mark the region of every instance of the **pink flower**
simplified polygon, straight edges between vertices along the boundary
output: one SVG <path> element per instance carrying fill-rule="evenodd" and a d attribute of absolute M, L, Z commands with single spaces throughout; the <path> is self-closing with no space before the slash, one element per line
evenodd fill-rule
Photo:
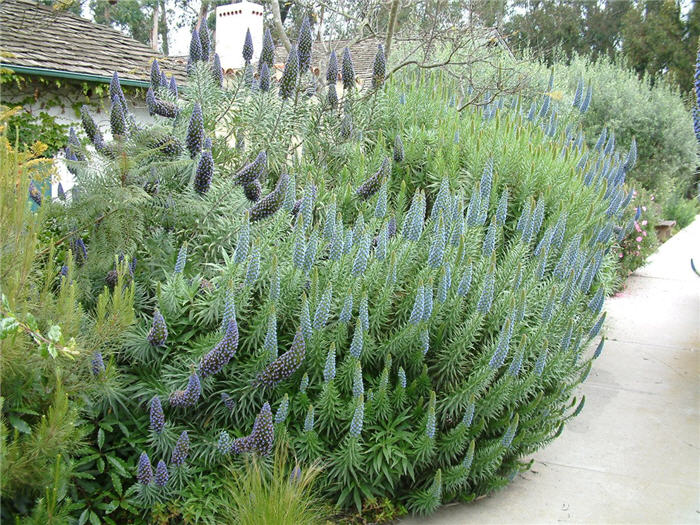
<path fill-rule="evenodd" d="M 652 194 L 650 197 L 651 202 L 652 201 L 654 201 L 654 197 Z"/>
<path fill-rule="evenodd" d="M 634 226 L 637 232 L 641 232 L 641 229 L 638 223 L 635 220 L 634 225 Z"/>
<path fill-rule="evenodd" d="M 639 243 L 642 242 L 642 236 L 637 236 L 635 240 Z"/>
<path fill-rule="evenodd" d="M 644 226 L 646 226 L 648 222 L 647 220 L 643 220 L 641 224 Z"/>
<path fill-rule="evenodd" d="M 642 233 L 644 234 L 642 235 L 646 237 L 647 235 L 647 231 L 643 231 Z"/>
<path fill-rule="evenodd" d="M 642 211 L 646 212 L 647 210 L 646 206 L 642 206 Z"/>
<path fill-rule="evenodd" d="M 619 258 L 623 258 L 623 253 L 619 253 L 618 256 Z"/>

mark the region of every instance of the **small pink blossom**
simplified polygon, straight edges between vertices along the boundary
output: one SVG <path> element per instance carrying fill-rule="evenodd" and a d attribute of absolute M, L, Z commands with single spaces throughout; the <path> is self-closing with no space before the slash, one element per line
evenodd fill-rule
<path fill-rule="evenodd" d="M 647 210 L 646 206 L 642 206 L 642 211 L 646 212 Z"/>
<path fill-rule="evenodd" d="M 635 220 L 634 226 L 637 232 L 641 232 L 642 231 L 638 223 Z"/>
<path fill-rule="evenodd" d="M 619 258 L 623 258 L 623 253 L 619 253 L 618 256 Z"/>
<path fill-rule="evenodd" d="M 647 220 L 643 220 L 641 224 L 644 226 L 646 226 L 648 222 Z"/>
<path fill-rule="evenodd" d="M 651 202 L 652 201 L 654 201 L 654 197 L 652 194 L 650 197 Z"/>
<path fill-rule="evenodd" d="M 644 231 L 642 232 L 644 237 L 648 236 L 647 235 L 647 231 Z"/>
<path fill-rule="evenodd" d="M 637 236 L 635 240 L 639 243 L 642 242 L 642 236 Z"/>

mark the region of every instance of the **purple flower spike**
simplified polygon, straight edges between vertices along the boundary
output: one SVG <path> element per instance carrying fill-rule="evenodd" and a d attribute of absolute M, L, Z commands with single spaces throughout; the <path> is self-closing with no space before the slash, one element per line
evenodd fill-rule
<path fill-rule="evenodd" d="M 229 320 L 226 332 L 221 341 L 210 351 L 203 357 L 200 363 L 199 370 L 202 377 L 213 375 L 221 371 L 234 355 L 237 349 L 239 336 L 238 328 L 235 316 Z"/>
<path fill-rule="evenodd" d="M 178 440 L 172 453 L 171 460 L 172 463 L 179 466 L 184 464 L 189 454 L 190 446 L 190 441 L 188 436 L 187 431 L 183 431 Z"/>
<path fill-rule="evenodd" d="M 162 346 L 166 343 L 168 335 L 167 326 L 163 317 L 159 310 L 155 310 L 151 329 L 147 337 L 148 341 L 154 346 Z"/>
<path fill-rule="evenodd" d="M 142 452 L 139 459 L 137 471 L 137 478 L 139 483 L 143 485 L 149 485 L 153 478 L 153 473 L 151 463 L 149 458 L 146 452 Z"/>
<path fill-rule="evenodd" d="M 255 381 L 256 384 L 267 386 L 272 386 L 289 377 L 300 367 L 305 357 L 306 347 L 301 331 L 297 331 L 294 340 L 290 349 L 266 367 L 257 377 Z"/>

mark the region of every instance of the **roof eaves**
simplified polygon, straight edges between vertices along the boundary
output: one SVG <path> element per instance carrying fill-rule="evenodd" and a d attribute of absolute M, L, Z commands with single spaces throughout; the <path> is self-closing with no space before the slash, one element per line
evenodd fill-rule
<path fill-rule="evenodd" d="M 79 73 L 62 70 L 38 67 L 33 67 L 0 63 L 0 68 L 4 68 L 9 69 L 18 73 L 22 73 L 30 75 L 61 78 L 101 83 L 110 83 L 112 77 L 100 75 L 83 73 Z M 121 85 L 140 87 L 149 87 L 149 81 L 132 79 L 120 78 Z"/>

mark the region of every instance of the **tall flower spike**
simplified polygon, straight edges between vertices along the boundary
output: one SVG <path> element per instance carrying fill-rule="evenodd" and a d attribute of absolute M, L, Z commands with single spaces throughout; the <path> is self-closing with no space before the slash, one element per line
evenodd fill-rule
<path fill-rule="evenodd" d="M 268 456 L 272 452 L 274 443 L 274 429 L 271 409 L 269 403 L 266 401 L 256 419 L 249 440 L 253 450 L 263 456 Z"/>
<path fill-rule="evenodd" d="M 404 367 L 399 367 L 398 373 L 397 375 L 398 379 L 398 383 L 401 388 L 405 389 L 407 384 L 406 374 L 404 369 L 402 368 Z"/>
<path fill-rule="evenodd" d="M 160 86 L 160 76 L 161 74 L 158 61 L 157 59 L 154 59 L 151 64 L 150 81 L 150 86 L 155 92 Z"/>
<path fill-rule="evenodd" d="M 278 356 L 277 329 L 276 310 L 273 308 L 268 318 L 267 329 L 263 345 L 263 349 L 269 353 L 270 361 L 274 361 Z"/>
<path fill-rule="evenodd" d="M 172 453 L 171 459 L 171 463 L 180 466 L 184 464 L 189 454 L 190 448 L 190 441 L 186 430 L 181 433 L 178 439 Z"/>
<path fill-rule="evenodd" d="M 305 252 L 305 256 L 303 268 L 305 274 L 308 274 L 313 266 L 316 259 L 317 250 L 318 246 L 318 230 L 313 230 L 309 239 Z"/>
<path fill-rule="evenodd" d="M 508 189 L 505 188 L 502 194 L 497 207 L 496 214 L 496 223 L 500 226 L 504 226 L 507 216 L 507 210 L 509 195 Z"/>
<path fill-rule="evenodd" d="M 458 286 L 457 292 L 459 296 L 464 297 L 468 293 L 471 286 L 472 276 L 472 264 L 470 260 L 467 265 L 462 275 L 462 277 Z"/>
<path fill-rule="evenodd" d="M 165 418 L 160 399 L 157 395 L 151 399 L 150 406 L 150 427 L 152 431 L 159 434 L 162 432 L 165 426 Z"/>
<path fill-rule="evenodd" d="M 188 125 L 186 136 L 186 145 L 190 153 L 190 156 L 193 158 L 201 151 L 204 139 L 204 121 L 200 103 L 195 103 Z"/>
<path fill-rule="evenodd" d="M 248 28 L 245 35 L 244 44 L 242 50 L 242 55 L 246 63 L 250 63 L 252 59 L 254 52 L 252 37 L 249 28 Z"/>
<path fill-rule="evenodd" d="M 102 135 L 90 114 L 87 106 L 83 105 L 81 108 L 81 119 L 84 131 L 93 144 L 95 144 L 102 140 Z"/>
<path fill-rule="evenodd" d="M 375 217 L 382 219 L 387 213 L 388 197 L 388 184 L 385 180 L 380 189 L 376 204 L 374 213 Z"/>
<path fill-rule="evenodd" d="M 169 401 L 171 406 L 192 406 L 196 404 L 201 394 L 201 383 L 199 377 L 196 373 L 190 375 L 187 388 L 183 391 L 179 390 L 171 394 Z"/>
<path fill-rule="evenodd" d="M 353 336 L 350 347 L 350 353 L 354 358 L 359 359 L 361 356 L 363 348 L 363 332 L 361 320 L 357 319 Z"/>
<path fill-rule="evenodd" d="M 335 84 L 329 84 L 328 89 L 327 97 L 328 105 L 334 110 L 338 105 L 338 97 Z"/>
<path fill-rule="evenodd" d="M 116 97 L 125 116 L 128 111 L 126 100 L 122 90 L 119 78 L 117 72 L 115 71 L 112 78 L 110 85 L 109 92 L 110 99 L 112 100 Z"/>
<path fill-rule="evenodd" d="M 224 336 L 209 352 L 202 357 L 199 368 L 200 373 L 202 377 L 213 375 L 221 371 L 234 355 L 238 347 L 239 335 L 237 322 L 234 314 L 229 320 Z"/>
<path fill-rule="evenodd" d="M 178 253 L 174 270 L 175 275 L 183 272 L 186 264 L 187 258 L 187 245 L 183 244 L 180 249 Z"/>
<path fill-rule="evenodd" d="M 361 433 L 363 428 L 364 412 L 364 401 L 362 397 L 360 397 L 354 412 L 350 427 L 350 436 L 355 438 L 359 437 Z"/>
<path fill-rule="evenodd" d="M 153 473 L 151 463 L 149 458 L 146 452 L 142 452 L 139 459 L 137 472 L 137 476 L 138 482 L 142 485 L 149 485 L 152 481 L 153 477 Z"/>
<path fill-rule="evenodd" d="M 358 318 L 362 324 L 363 330 L 368 333 L 369 329 L 369 322 L 368 299 L 368 295 L 366 291 L 364 291 L 360 301 L 358 312 Z"/>
<path fill-rule="evenodd" d="M 189 48 L 189 63 L 192 64 L 202 59 L 202 48 L 199 33 L 195 28 L 192 33 L 191 40 Z"/>
<path fill-rule="evenodd" d="M 382 44 L 378 44 L 378 49 L 375 58 L 373 66 L 372 87 L 375 89 L 379 87 L 384 83 L 386 72 L 386 58 L 384 53 L 384 49 Z"/>
<path fill-rule="evenodd" d="M 415 300 L 409 320 L 409 323 L 413 324 L 417 324 L 423 319 L 424 297 L 424 285 L 420 282 L 417 289 Z"/>
<path fill-rule="evenodd" d="M 200 158 L 195 172 L 194 185 L 195 191 L 201 195 L 207 193 L 210 187 L 213 175 L 214 165 L 212 154 L 210 150 L 205 150 L 202 154 Z"/>
<path fill-rule="evenodd" d="M 217 447 L 220 452 L 225 455 L 230 453 L 232 448 L 232 441 L 229 434 L 225 431 L 221 431 L 218 438 Z"/>
<path fill-rule="evenodd" d="M 290 349 L 269 365 L 257 376 L 255 383 L 266 386 L 272 386 L 289 377 L 300 367 L 304 359 L 306 351 L 305 343 L 301 331 L 297 331 L 293 342 Z"/>
<path fill-rule="evenodd" d="M 169 475 L 166 463 L 162 460 L 159 460 L 156 469 L 154 480 L 155 486 L 162 488 L 168 485 Z"/>
<path fill-rule="evenodd" d="M 345 47 L 343 52 L 342 65 L 342 77 L 344 90 L 350 90 L 354 87 L 355 83 L 355 73 L 352 59 L 349 48 Z"/>
<path fill-rule="evenodd" d="M 381 166 L 377 172 L 362 183 L 356 190 L 357 195 L 362 199 L 366 200 L 376 193 L 380 187 L 384 178 L 389 171 L 389 159 L 385 156 Z"/>
<path fill-rule="evenodd" d="M 254 161 L 246 165 L 236 174 L 234 179 L 237 184 L 247 184 L 259 178 L 264 174 L 267 167 L 267 154 L 265 150 L 259 152 Z"/>
<path fill-rule="evenodd" d="M 285 421 L 288 413 L 289 403 L 289 399 L 288 394 L 285 394 L 275 414 L 274 420 L 275 424 L 279 424 Z"/>
<path fill-rule="evenodd" d="M 300 393 L 305 393 L 309 385 L 309 378 L 307 373 L 305 373 L 302 377 L 299 388 Z"/>
<path fill-rule="evenodd" d="M 316 308 L 313 323 L 313 328 L 316 330 L 320 330 L 324 328 L 328 319 L 328 316 L 330 311 L 332 299 L 332 285 L 329 284 L 323 294 Z"/>
<path fill-rule="evenodd" d="M 209 60 L 211 48 L 210 36 L 208 28 L 206 26 L 206 20 L 204 20 L 200 26 L 199 33 L 200 44 L 201 50 L 201 60 L 206 62 Z"/>
<path fill-rule="evenodd" d="M 105 372 L 105 367 L 101 352 L 96 351 L 93 356 L 91 363 L 91 369 L 93 376 L 98 377 Z"/>
<path fill-rule="evenodd" d="M 174 75 L 170 77 L 169 84 L 168 88 L 172 95 L 176 98 L 178 97 L 178 88 L 176 80 L 174 76 Z"/>
<path fill-rule="evenodd" d="M 369 236 L 365 230 L 360 236 L 358 249 L 353 264 L 352 272 L 354 276 L 361 275 L 365 272 L 369 258 L 370 247 L 371 241 Z"/>
<path fill-rule="evenodd" d="M 326 80 L 329 85 L 335 85 L 337 81 L 338 75 L 338 63 L 336 54 L 334 49 L 332 50 L 329 58 L 327 70 L 326 75 Z"/>
<path fill-rule="evenodd" d="M 311 55 L 313 40 L 309 18 L 305 17 L 302 23 L 299 33 L 297 45 L 299 60 L 299 68 L 302 73 L 309 69 L 311 62 Z"/>
<path fill-rule="evenodd" d="M 250 224 L 248 220 L 244 220 L 239 233 L 234 254 L 234 261 L 236 264 L 240 264 L 246 260 L 250 247 Z"/>
<path fill-rule="evenodd" d="M 219 87 L 223 87 L 224 81 L 223 69 L 221 65 L 220 58 L 217 52 L 214 56 L 212 67 L 212 74 L 214 79 Z"/>
<path fill-rule="evenodd" d="M 425 321 L 429 320 L 433 310 L 433 284 L 432 279 L 424 286 L 424 290 L 423 294 L 424 298 L 423 307 L 423 320 Z"/>
<path fill-rule="evenodd" d="M 326 359 L 323 372 L 324 381 L 328 382 L 334 379 L 336 375 L 336 354 L 335 345 L 331 343 Z"/>
<path fill-rule="evenodd" d="M 395 162 L 402 162 L 404 159 L 404 146 L 400 134 L 397 134 L 394 141 L 393 157 Z"/>
<path fill-rule="evenodd" d="M 282 174 L 279 178 L 275 189 L 253 206 L 250 211 L 250 221 L 255 222 L 270 217 L 276 213 L 283 205 L 289 181 L 289 174 Z"/>
<path fill-rule="evenodd" d="M 162 88 L 167 88 L 168 86 L 167 76 L 164 71 L 161 71 L 160 86 Z"/>
<path fill-rule="evenodd" d="M 273 68 L 274 56 L 274 48 L 275 50 L 274 42 L 271 35 L 270 29 L 266 28 L 263 38 L 262 48 L 261 52 L 259 65 L 259 69 L 261 69 L 263 64 L 267 65 L 268 69 Z"/>
<path fill-rule="evenodd" d="M 168 101 L 157 99 L 152 88 L 149 88 L 146 95 L 146 104 L 150 115 L 156 114 L 168 118 L 174 118 L 179 114 L 179 109 L 176 104 Z"/>
<path fill-rule="evenodd" d="M 353 397 L 357 398 L 363 396 L 364 392 L 364 389 L 361 364 L 358 359 L 356 362 L 353 377 L 353 388 L 352 386 Z"/>
<path fill-rule="evenodd" d="M 314 427 L 315 417 L 315 411 L 313 405 L 309 405 L 305 419 L 304 426 L 304 432 L 308 432 L 312 431 Z"/>
<path fill-rule="evenodd" d="M 485 314 L 489 312 L 493 300 L 495 283 L 495 267 L 492 265 L 485 277 L 484 280 L 480 297 L 477 305 L 477 309 L 480 313 Z"/>
<path fill-rule="evenodd" d="M 353 295 L 352 288 L 350 288 L 344 300 L 343 307 L 339 316 L 339 321 L 342 323 L 348 323 L 350 319 L 352 314 L 353 304 L 353 299 L 354 301 Z"/>
<path fill-rule="evenodd" d="M 269 68 L 266 63 L 262 63 L 259 74 L 259 87 L 262 92 L 268 92 L 270 88 L 270 72 Z"/>
<path fill-rule="evenodd" d="M 448 262 L 443 269 L 439 283 L 438 287 L 437 300 L 440 303 L 444 303 L 447 299 L 448 294 L 451 286 L 451 266 Z"/>
<path fill-rule="evenodd" d="M 280 97 L 285 100 L 291 97 L 294 92 L 299 72 L 299 58 L 297 50 L 295 46 L 292 46 L 289 53 L 281 79 L 280 78 L 279 91 Z"/>

